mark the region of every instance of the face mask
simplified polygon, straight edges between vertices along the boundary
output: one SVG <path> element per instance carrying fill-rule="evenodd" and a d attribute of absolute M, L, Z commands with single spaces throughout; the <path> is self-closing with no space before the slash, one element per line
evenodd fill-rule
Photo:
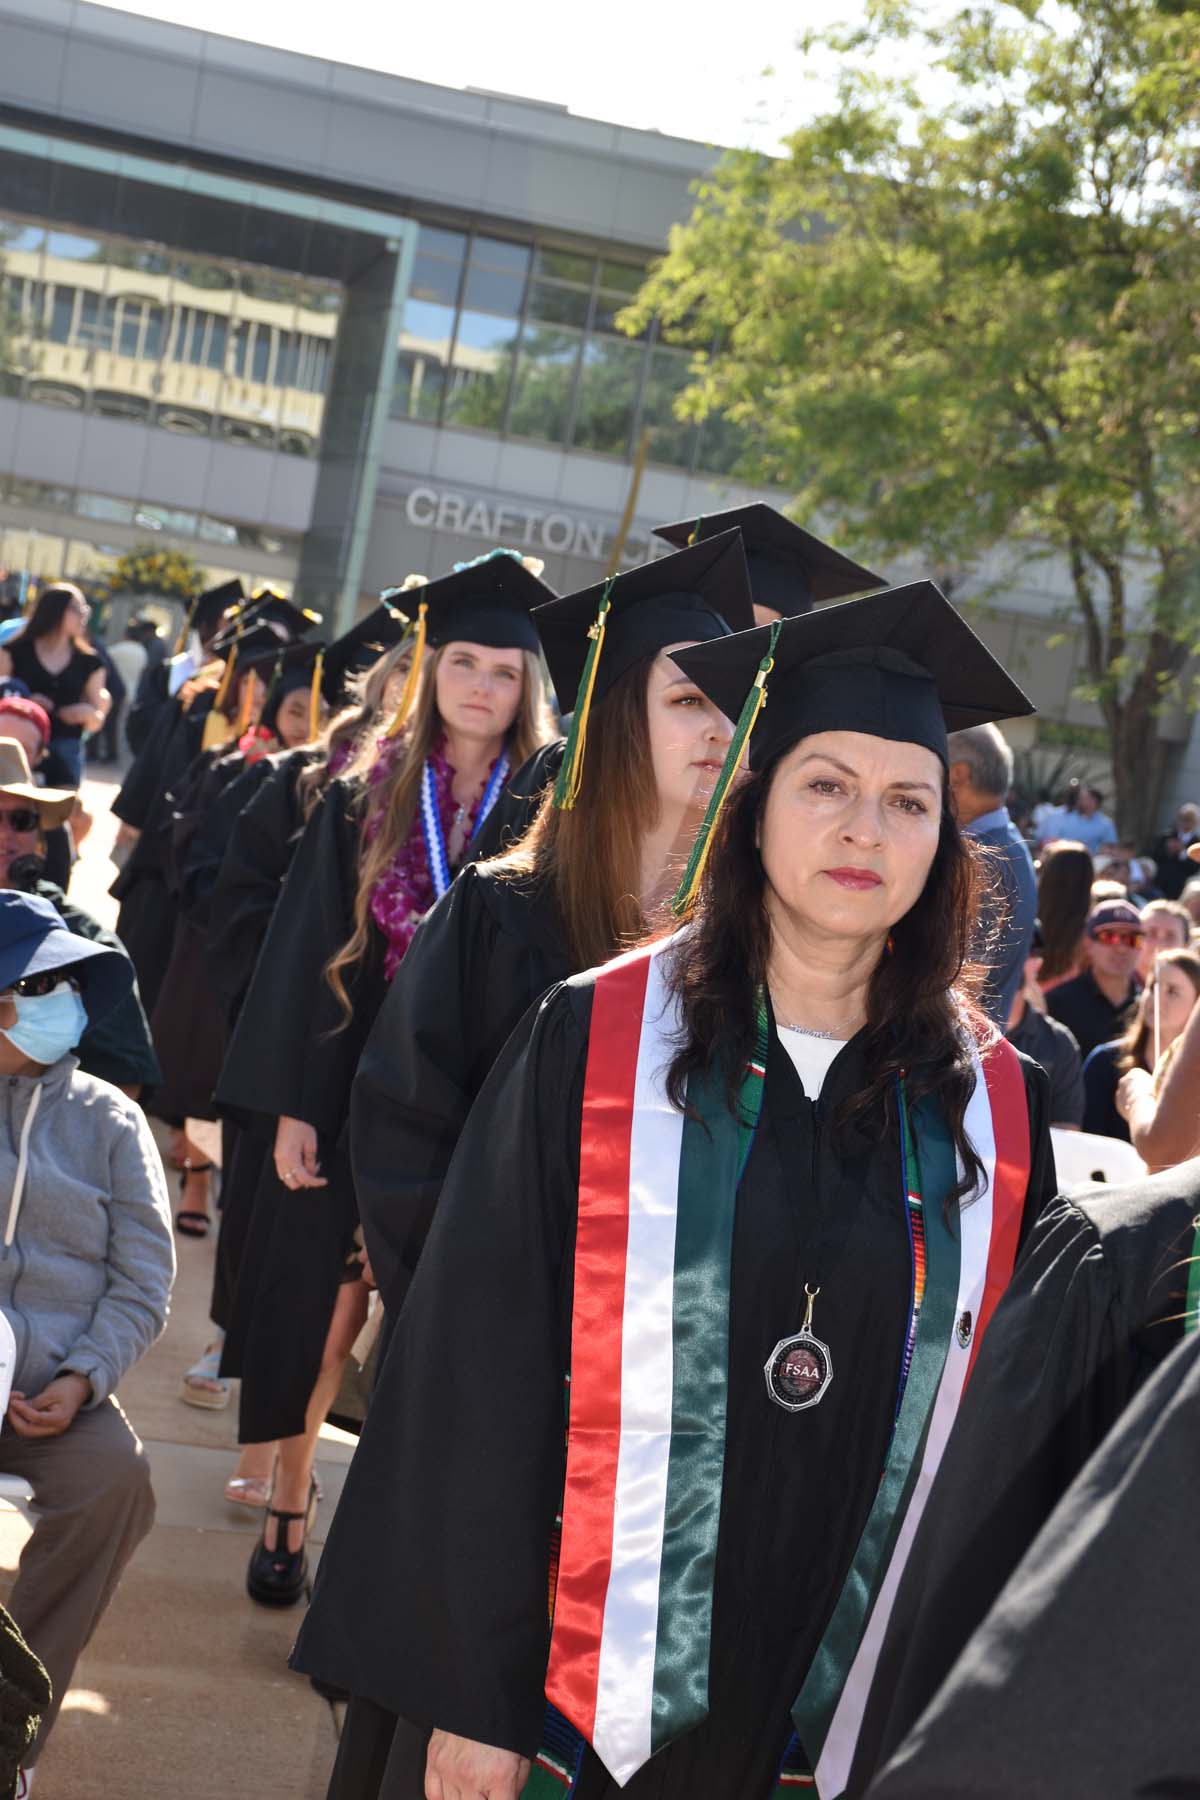
<path fill-rule="evenodd" d="M 16 1023 L 0 1032 L 24 1057 L 44 1065 L 53 1064 L 77 1045 L 87 1024 L 87 1013 L 79 994 L 65 982 L 48 994 L 36 997 L 12 996 L 17 1015 Z"/>

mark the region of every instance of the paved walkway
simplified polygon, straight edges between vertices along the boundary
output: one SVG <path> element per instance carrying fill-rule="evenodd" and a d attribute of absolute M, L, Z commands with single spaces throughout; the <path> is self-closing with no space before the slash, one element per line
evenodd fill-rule
<path fill-rule="evenodd" d="M 123 1385 L 120 1396 L 151 1457 L 159 1511 L 154 1529 L 137 1556 L 79 1669 L 38 1773 L 35 1800 L 323 1800 L 336 1745 L 335 1714 L 285 1662 L 301 1613 L 259 1609 L 244 1594 L 244 1572 L 257 1527 L 255 1518 L 223 1502 L 222 1486 L 234 1460 L 235 1407 L 215 1414 L 186 1406 L 178 1398 L 181 1375 L 205 1343 L 213 1244 L 178 1239 L 180 1272 L 166 1335 Z M 115 872 L 108 858 L 115 825 L 107 811 L 116 784 L 101 771 L 84 792 L 97 821 L 72 882 L 72 896 L 111 925 L 116 909 L 105 891 Z M 325 1496 L 314 1536 L 321 1543 L 350 1454 L 351 1440 L 328 1427 L 320 1465 Z M 0 1590 L 6 1593 L 29 1527 L 19 1513 L 0 1506 Z"/>

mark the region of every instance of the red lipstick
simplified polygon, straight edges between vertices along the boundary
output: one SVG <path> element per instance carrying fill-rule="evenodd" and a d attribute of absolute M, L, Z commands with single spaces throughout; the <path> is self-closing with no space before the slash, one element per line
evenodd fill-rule
<path fill-rule="evenodd" d="M 882 884 L 882 878 L 871 870 L 847 866 L 822 871 L 828 876 L 843 887 L 857 891 L 866 891 Z"/>

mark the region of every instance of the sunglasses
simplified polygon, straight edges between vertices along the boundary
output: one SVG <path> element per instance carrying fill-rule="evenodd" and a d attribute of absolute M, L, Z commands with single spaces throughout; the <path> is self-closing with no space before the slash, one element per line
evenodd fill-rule
<path fill-rule="evenodd" d="M 1144 933 L 1140 931 L 1124 930 L 1103 927 L 1093 931 L 1091 935 L 1094 941 L 1106 946 L 1121 946 L 1129 948 L 1139 948 L 1144 940 Z"/>
<path fill-rule="evenodd" d="M 6 809 L 0 808 L 0 819 L 6 822 L 11 830 L 20 833 L 28 833 L 37 830 L 41 824 L 40 814 L 36 809 L 28 808 Z"/>
<path fill-rule="evenodd" d="M 65 983 L 73 988 L 78 989 L 78 982 L 73 978 L 61 970 L 49 970 L 32 974 L 12 982 L 6 992 L 25 998 L 45 997 Z"/>

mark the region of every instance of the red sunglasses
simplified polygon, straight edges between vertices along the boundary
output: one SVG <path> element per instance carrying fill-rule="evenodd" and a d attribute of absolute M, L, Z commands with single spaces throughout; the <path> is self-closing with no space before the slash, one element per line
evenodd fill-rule
<path fill-rule="evenodd" d="M 1102 927 L 1095 930 L 1090 934 L 1094 941 L 1106 946 L 1122 946 L 1130 948 L 1139 948 L 1144 940 L 1144 931 Z"/>

